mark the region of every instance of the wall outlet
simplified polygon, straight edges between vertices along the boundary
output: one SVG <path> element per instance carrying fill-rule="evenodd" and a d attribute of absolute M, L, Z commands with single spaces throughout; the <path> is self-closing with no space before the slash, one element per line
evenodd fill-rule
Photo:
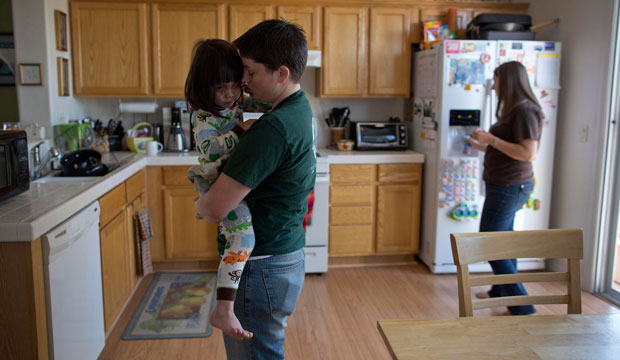
<path fill-rule="evenodd" d="M 579 142 L 582 143 L 586 143 L 588 139 L 588 134 L 589 126 L 586 124 L 584 124 L 580 127 L 579 132 Z"/>

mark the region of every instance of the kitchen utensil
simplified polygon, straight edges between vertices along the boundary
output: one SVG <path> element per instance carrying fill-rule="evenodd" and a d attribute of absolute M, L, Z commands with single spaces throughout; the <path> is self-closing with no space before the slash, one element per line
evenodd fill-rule
<path fill-rule="evenodd" d="M 62 166 L 62 176 L 98 176 L 105 175 L 108 171 L 108 167 L 101 162 L 101 154 L 94 150 L 89 149 L 85 150 L 78 150 L 67 153 L 61 158 L 60 162 Z"/>
<path fill-rule="evenodd" d="M 344 139 L 344 128 L 340 127 L 331 127 L 330 130 L 332 140 L 332 144 L 337 144 L 338 141 Z"/>

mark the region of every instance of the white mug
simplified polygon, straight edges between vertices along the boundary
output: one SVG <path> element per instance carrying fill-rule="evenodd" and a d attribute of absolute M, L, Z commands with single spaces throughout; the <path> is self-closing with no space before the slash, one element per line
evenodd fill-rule
<path fill-rule="evenodd" d="M 150 141 L 146 143 L 146 152 L 147 156 L 158 156 L 156 155 L 164 149 L 163 144 L 157 141 Z"/>

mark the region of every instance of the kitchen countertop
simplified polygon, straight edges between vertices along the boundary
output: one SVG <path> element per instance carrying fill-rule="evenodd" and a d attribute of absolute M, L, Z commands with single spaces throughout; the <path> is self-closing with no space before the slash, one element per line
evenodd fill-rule
<path fill-rule="evenodd" d="M 124 181 L 146 166 L 194 165 L 198 163 L 198 153 L 194 151 L 187 153 L 161 153 L 155 157 L 150 157 L 129 152 L 114 152 L 121 166 L 103 177 L 80 178 L 75 181 L 49 182 L 40 182 L 36 180 L 31 182 L 29 190 L 18 195 L 0 202 L 0 242 L 25 241 L 32 241 L 44 234 Z M 104 163 L 109 164 L 116 161 L 107 153 L 102 159 Z"/>
<path fill-rule="evenodd" d="M 64 221 L 83 208 L 87 206 L 146 166 L 156 166 L 193 165 L 198 163 L 198 154 L 195 150 L 187 153 L 161 153 L 154 157 L 150 157 L 129 152 L 115 152 L 114 156 L 118 159 L 120 166 L 103 177 L 75 178 L 70 181 L 43 181 L 50 180 L 49 176 L 31 183 L 28 191 L 0 202 L 0 242 L 33 241 Z M 333 149 L 323 148 L 318 150 L 320 155 L 327 158 L 329 164 L 400 163 L 423 163 L 424 155 L 410 150 L 402 151 L 357 151 L 343 152 Z M 109 164 L 117 161 L 110 154 L 106 154 L 102 159 L 104 163 Z"/>
<path fill-rule="evenodd" d="M 374 164 L 391 163 L 424 163 L 424 154 L 418 153 L 411 150 L 389 150 L 383 151 L 379 150 L 361 151 L 342 151 L 332 148 L 319 148 L 318 151 L 320 155 L 328 158 L 329 164 L 363 164 L 370 163 Z"/>

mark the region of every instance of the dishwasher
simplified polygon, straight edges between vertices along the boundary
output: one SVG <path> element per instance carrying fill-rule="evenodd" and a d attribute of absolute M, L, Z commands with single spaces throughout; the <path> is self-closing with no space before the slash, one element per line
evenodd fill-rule
<path fill-rule="evenodd" d="M 105 337 L 99 228 L 100 208 L 98 202 L 94 202 L 83 209 L 60 225 L 53 229 L 42 237 L 42 246 L 47 316 L 48 340 L 50 359 L 62 360 L 81 359 L 97 359 L 105 344 Z"/>

